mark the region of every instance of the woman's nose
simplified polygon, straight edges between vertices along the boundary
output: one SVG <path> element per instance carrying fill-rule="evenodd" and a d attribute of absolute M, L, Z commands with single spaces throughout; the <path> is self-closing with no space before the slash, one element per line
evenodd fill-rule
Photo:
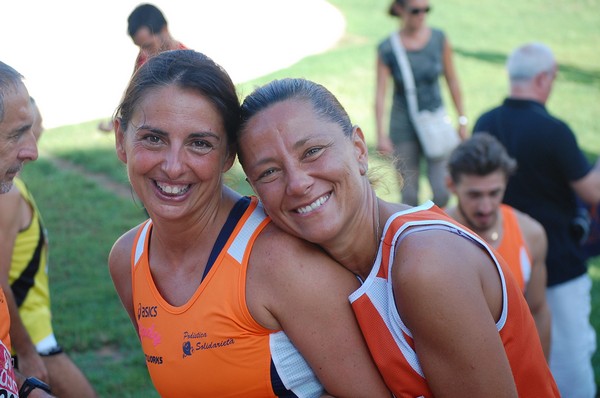
<path fill-rule="evenodd" d="M 295 168 L 287 171 L 287 183 L 286 190 L 287 194 L 292 195 L 302 195 L 306 193 L 312 185 L 314 180 L 306 171 L 299 167 Z"/>

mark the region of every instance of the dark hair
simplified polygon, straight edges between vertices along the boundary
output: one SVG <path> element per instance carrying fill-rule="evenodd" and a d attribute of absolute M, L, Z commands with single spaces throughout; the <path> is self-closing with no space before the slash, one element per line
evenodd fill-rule
<path fill-rule="evenodd" d="M 448 169 L 452 179 L 456 183 L 458 183 L 462 175 L 472 175 L 485 176 L 496 171 L 502 170 L 508 178 L 516 169 L 517 165 L 515 160 L 509 156 L 504 146 L 495 137 L 488 133 L 484 132 L 478 132 L 469 139 L 462 142 L 451 154 L 448 163 Z"/>
<path fill-rule="evenodd" d="M 128 18 L 128 32 L 132 39 L 139 29 L 144 26 L 148 27 L 151 33 L 154 34 L 158 33 L 168 24 L 162 12 L 155 6 L 151 4 L 141 4 L 132 11 Z"/>
<path fill-rule="evenodd" d="M 389 7 L 388 11 L 389 15 L 397 17 L 400 15 L 396 12 L 394 5 L 397 4 L 401 6 L 401 7 L 405 7 L 405 0 L 394 0 Z"/>
<path fill-rule="evenodd" d="M 4 118 L 4 103 L 5 93 L 10 89 L 14 89 L 18 87 L 23 83 L 23 76 L 12 67 L 0 61 L 0 123 Z"/>
<path fill-rule="evenodd" d="M 122 99 L 115 113 L 115 118 L 119 118 L 125 132 L 134 112 L 146 93 L 156 88 L 174 85 L 183 89 L 196 91 L 209 100 L 221 116 L 227 135 L 228 144 L 231 150 L 234 151 L 235 136 L 240 120 L 240 106 L 235 87 L 227 72 L 207 56 L 193 50 L 174 50 L 161 53 L 151 58 L 138 69 L 132 77 Z"/>
<path fill-rule="evenodd" d="M 287 79 L 275 80 L 254 90 L 251 94 L 246 97 L 241 106 L 241 123 L 240 134 L 251 118 L 261 111 L 276 103 L 291 99 L 308 101 L 311 104 L 317 117 L 336 123 L 341 127 L 345 136 L 350 137 L 352 136 L 353 127 L 349 116 L 346 111 L 334 95 L 322 85 L 302 78 L 285 78 Z"/>

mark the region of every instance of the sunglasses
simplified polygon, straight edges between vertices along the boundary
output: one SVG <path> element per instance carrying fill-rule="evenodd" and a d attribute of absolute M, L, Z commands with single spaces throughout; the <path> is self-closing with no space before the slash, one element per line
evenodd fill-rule
<path fill-rule="evenodd" d="M 418 15 L 421 13 L 427 14 L 428 13 L 431 11 L 431 7 L 429 6 L 428 6 L 424 8 L 409 8 L 409 10 L 408 10 L 411 15 Z"/>

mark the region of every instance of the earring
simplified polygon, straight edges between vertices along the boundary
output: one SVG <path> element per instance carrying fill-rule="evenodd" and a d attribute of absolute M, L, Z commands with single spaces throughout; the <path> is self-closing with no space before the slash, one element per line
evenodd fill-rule
<path fill-rule="evenodd" d="M 247 177 L 245 177 L 245 180 L 251 188 L 257 198 L 260 200 L 260 197 L 256 191 L 253 186 L 250 182 L 249 178 Z M 266 211 L 265 212 L 266 214 Z"/>
<path fill-rule="evenodd" d="M 368 164 L 364 165 L 361 165 L 360 170 L 361 175 L 366 175 L 368 171 Z"/>

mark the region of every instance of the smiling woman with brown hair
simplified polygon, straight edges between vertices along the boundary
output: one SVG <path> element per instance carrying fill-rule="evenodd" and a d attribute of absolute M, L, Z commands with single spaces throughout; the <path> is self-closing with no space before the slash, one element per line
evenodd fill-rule
<path fill-rule="evenodd" d="M 287 232 L 319 245 L 341 264 L 363 281 L 362 286 L 350 294 L 350 300 L 372 355 L 388 386 L 397 397 L 517 397 L 557 397 L 558 393 L 544 357 L 533 319 L 519 287 L 513 278 L 505 276 L 510 272 L 507 266 L 483 240 L 454 221 L 431 202 L 418 207 L 386 202 L 378 198 L 368 178 L 368 151 L 361 128 L 351 125 L 350 118 L 334 96 L 321 85 L 302 79 L 275 80 L 256 90 L 245 99 L 242 108 L 242 127 L 238 135 L 239 158 L 251 184 L 274 223 Z"/>
<path fill-rule="evenodd" d="M 239 101 L 232 81 L 225 71 L 206 56 L 191 50 L 176 50 L 159 54 L 147 61 L 132 78 L 115 117 L 117 155 L 126 164 L 130 183 L 151 217 L 117 239 L 109 258 L 110 272 L 119 295 L 139 336 L 153 383 L 162 397 L 318 397 L 326 394 L 348 397 L 390 397 L 369 354 L 346 297 L 359 282 L 317 247 L 285 233 L 272 224 L 255 197 L 244 197 L 225 186 L 223 174 L 233 166 L 235 155 L 235 134 L 239 125 Z"/>

